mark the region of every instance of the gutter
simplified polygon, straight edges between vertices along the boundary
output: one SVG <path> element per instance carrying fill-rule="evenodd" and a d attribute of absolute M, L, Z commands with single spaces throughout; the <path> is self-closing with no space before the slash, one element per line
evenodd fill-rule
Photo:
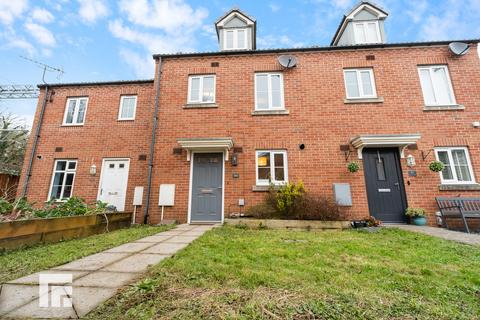
<path fill-rule="evenodd" d="M 25 181 L 21 195 L 21 199 L 25 197 L 27 193 L 30 179 L 32 170 L 33 162 L 35 156 L 39 138 L 40 138 L 40 132 L 42 124 L 48 98 L 49 92 L 49 85 L 44 86 L 45 90 L 44 97 L 39 117 L 37 126 L 35 132 L 32 148 L 29 159 L 27 168 Z"/>
<path fill-rule="evenodd" d="M 158 112 L 159 108 L 160 88 L 160 82 L 162 70 L 162 62 L 161 58 L 157 58 L 158 64 L 157 76 L 156 91 L 155 101 L 153 122 L 151 142 L 150 147 L 150 151 L 148 167 L 148 173 L 146 201 L 144 212 L 144 219 L 143 223 L 146 224 L 148 223 L 149 213 L 149 208 L 151 195 L 152 177 L 153 170 L 154 148 L 156 140 L 156 131 L 158 124 Z"/>

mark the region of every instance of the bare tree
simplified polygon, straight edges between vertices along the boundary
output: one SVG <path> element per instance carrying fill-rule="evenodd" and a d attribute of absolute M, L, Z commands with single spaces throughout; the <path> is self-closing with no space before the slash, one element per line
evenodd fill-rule
<path fill-rule="evenodd" d="M 10 113 L 0 110 L 0 173 L 4 173 L 18 175 L 22 167 L 29 134 L 24 120 Z"/>

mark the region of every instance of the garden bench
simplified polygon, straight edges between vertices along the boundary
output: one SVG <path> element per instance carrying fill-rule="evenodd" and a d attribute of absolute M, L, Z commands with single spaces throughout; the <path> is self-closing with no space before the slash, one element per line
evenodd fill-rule
<path fill-rule="evenodd" d="M 463 222 L 466 232 L 470 233 L 469 226 L 468 228 L 467 218 L 480 218 L 480 198 L 462 197 L 436 197 L 437 204 L 441 214 L 443 223 L 448 230 L 447 218 L 461 218 Z"/>

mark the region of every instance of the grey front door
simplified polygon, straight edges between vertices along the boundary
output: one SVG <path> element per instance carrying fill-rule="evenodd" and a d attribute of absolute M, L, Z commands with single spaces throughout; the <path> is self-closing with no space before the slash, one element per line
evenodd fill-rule
<path fill-rule="evenodd" d="M 191 222 L 220 222 L 222 219 L 222 206 L 223 194 L 222 190 L 223 180 L 223 153 L 195 153 L 193 156 L 192 189 L 191 210 Z"/>
<path fill-rule="evenodd" d="M 363 154 L 364 169 L 370 215 L 384 222 L 405 222 L 406 198 L 400 164 L 398 149 L 381 148 L 383 149 L 364 149 Z"/>

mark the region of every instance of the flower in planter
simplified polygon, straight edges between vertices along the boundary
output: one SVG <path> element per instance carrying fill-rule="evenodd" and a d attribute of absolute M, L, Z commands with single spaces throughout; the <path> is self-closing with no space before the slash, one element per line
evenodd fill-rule
<path fill-rule="evenodd" d="M 358 171 L 359 171 L 360 167 L 358 163 L 353 161 L 349 163 L 348 162 L 347 168 L 349 172 L 354 173 Z"/>
<path fill-rule="evenodd" d="M 429 165 L 429 169 L 434 172 L 441 172 L 445 167 L 445 165 L 440 161 L 432 161 Z"/>
<path fill-rule="evenodd" d="M 424 217 L 426 214 L 424 209 L 422 208 L 408 208 L 405 213 L 408 216 L 413 218 L 414 217 Z"/>

